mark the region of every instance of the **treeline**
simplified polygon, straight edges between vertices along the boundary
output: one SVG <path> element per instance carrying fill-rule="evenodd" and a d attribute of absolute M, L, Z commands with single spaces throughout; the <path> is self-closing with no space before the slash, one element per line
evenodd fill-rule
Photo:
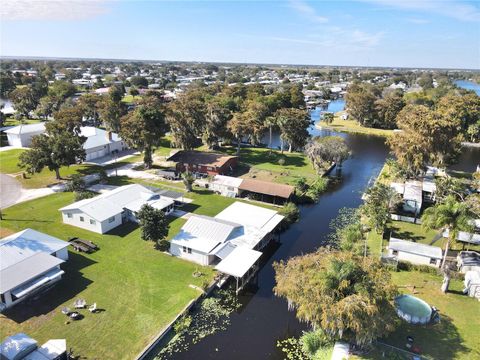
<path fill-rule="evenodd" d="M 365 127 L 388 129 L 402 128 L 401 120 L 407 116 L 406 112 L 417 112 L 428 111 L 433 118 L 448 117 L 456 130 L 465 141 L 480 142 L 480 98 L 473 92 L 458 88 L 447 80 L 440 82 L 437 87 L 433 87 L 433 79 L 429 76 L 422 76 L 423 90 L 416 92 L 406 93 L 398 89 L 393 90 L 384 86 L 361 83 L 354 83 L 348 89 L 346 97 L 346 108 L 351 117 Z"/>

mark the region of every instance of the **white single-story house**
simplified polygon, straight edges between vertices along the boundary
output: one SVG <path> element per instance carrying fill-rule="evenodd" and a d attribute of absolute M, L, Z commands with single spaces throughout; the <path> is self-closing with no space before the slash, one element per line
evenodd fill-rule
<path fill-rule="evenodd" d="M 471 297 L 474 297 L 480 300 L 480 272 L 478 271 L 468 271 L 465 273 L 464 284 L 465 288 L 463 289 L 463 293 L 466 294 Z"/>
<path fill-rule="evenodd" d="M 388 255 L 396 257 L 400 261 L 406 261 L 414 264 L 423 265 L 427 265 L 436 267 L 440 266 L 442 258 L 442 252 L 441 248 L 437 247 L 405 240 L 394 238 L 390 238 L 388 249 Z"/>
<path fill-rule="evenodd" d="M 118 135 L 118 134 L 94 127 L 86 126 L 81 128 L 81 135 L 87 138 L 83 146 L 86 153 L 86 161 L 90 161 L 129 148 Z M 4 131 L 7 135 L 9 145 L 19 147 L 29 147 L 33 136 L 45 133 L 45 122 L 26 125 L 19 125 L 11 128 Z"/>
<path fill-rule="evenodd" d="M 22 301 L 31 295 L 37 293 L 41 290 L 60 280 L 64 272 L 60 267 L 61 264 L 68 260 L 68 252 L 67 248 L 69 243 L 49 235 L 30 229 L 26 229 L 6 237 L 0 240 L 0 310 L 10 307 Z"/>
<path fill-rule="evenodd" d="M 29 147 L 31 144 L 32 136 L 39 135 L 45 132 L 45 122 L 40 122 L 40 123 L 15 126 L 11 128 L 4 131 L 7 135 L 8 143 L 10 146 L 21 147 Z"/>
<path fill-rule="evenodd" d="M 480 272 L 480 253 L 473 251 L 460 251 L 457 255 L 457 263 L 458 271 L 464 274 L 469 271 L 475 271 Z"/>
<path fill-rule="evenodd" d="M 240 202 L 235 202 L 214 217 L 202 216 L 191 216 L 179 232 L 170 242 L 170 254 L 203 265 L 216 265 L 216 269 L 226 275 L 235 277 L 237 281 L 237 292 L 256 271 L 256 263 L 262 254 L 260 250 L 274 237 L 274 231 L 284 218 L 276 211 Z"/>
<path fill-rule="evenodd" d="M 403 202 L 403 211 L 415 214 L 415 216 L 419 215 L 422 207 L 423 199 L 423 182 L 419 181 L 413 181 L 411 180 L 404 183 L 398 183 L 392 182 L 390 185 L 396 192 L 402 196 Z M 426 188 L 430 189 L 429 185 L 426 185 Z"/>
<path fill-rule="evenodd" d="M 117 134 L 112 132 L 93 127 L 86 126 L 81 128 L 81 135 L 87 137 L 87 139 L 83 146 L 85 150 L 86 154 L 86 161 L 94 160 L 95 159 L 106 156 L 115 152 L 119 152 L 127 148 L 127 146 Z"/>
<path fill-rule="evenodd" d="M 167 214 L 174 210 L 174 199 L 169 197 L 155 192 L 146 187 L 139 184 L 133 184 L 122 186 L 110 191 L 105 192 L 95 197 L 78 201 L 60 209 L 64 223 L 102 234 L 107 232 L 128 221 L 137 221 L 136 214 L 144 204 L 148 204 L 154 208 L 162 210 Z"/>
<path fill-rule="evenodd" d="M 219 175 L 215 175 L 210 183 L 209 188 L 213 191 L 218 193 L 224 196 L 233 198 L 239 196 L 239 188 L 243 180 L 244 179 L 229 176 Z"/>
<path fill-rule="evenodd" d="M 7 360 L 58 360 L 67 358 L 67 344 L 65 339 L 53 339 L 46 342 L 46 343 L 39 347 L 37 341 L 23 333 L 18 333 L 8 337 L 0 345 L 0 358 Z"/>

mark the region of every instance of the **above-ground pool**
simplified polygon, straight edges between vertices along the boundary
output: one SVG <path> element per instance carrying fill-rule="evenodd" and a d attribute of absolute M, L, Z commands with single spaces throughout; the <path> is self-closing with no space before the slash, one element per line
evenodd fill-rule
<path fill-rule="evenodd" d="M 395 305 L 398 316 L 408 322 L 412 324 L 426 324 L 430 322 L 432 314 L 432 308 L 424 301 L 416 297 L 409 295 L 399 295 L 395 300 Z"/>

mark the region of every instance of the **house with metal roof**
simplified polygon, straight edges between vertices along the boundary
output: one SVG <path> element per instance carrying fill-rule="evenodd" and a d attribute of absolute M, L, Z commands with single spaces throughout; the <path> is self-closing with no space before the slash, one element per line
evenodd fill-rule
<path fill-rule="evenodd" d="M 115 228 L 128 221 L 132 221 L 137 222 L 136 214 L 143 205 L 147 204 L 168 214 L 174 210 L 175 199 L 168 196 L 169 192 L 161 193 L 157 193 L 150 189 L 139 184 L 133 184 L 122 186 L 110 191 L 105 192 L 95 197 L 79 201 L 59 209 L 62 214 L 62 218 L 64 223 L 102 234 L 107 232 Z"/>
<path fill-rule="evenodd" d="M 20 125 L 12 127 L 4 131 L 7 135 L 8 144 L 11 146 L 20 147 L 28 147 L 31 145 L 32 137 L 36 135 L 39 135 L 45 132 L 45 125 L 44 121 L 39 123 L 33 124 Z"/>
<path fill-rule="evenodd" d="M 59 266 L 68 260 L 67 242 L 46 234 L 30 229 L 26 229 L 6 237 L 0 240 L 0 310 L 10 307 L 60 280 L 64 272 Z"/>
<path fill-rule="evenodd" d="M 214 217 L 193 215 L 187 221 L 180 231 L 170 242 L 170 254 L 203 265 L 215 265 L 217 270 L 226 276 L 233 276 L 237 282 L 237 290 L 241 289 L 244 285 L 257 270 L 257 262 L 261 255 L 261 251 L 275 236 L 275 231 L 284 218 L 276 211 L 241 202 L 235 202 Z"/>
<path fill-rule="evenodd" d="M 423 265 L 427 265 L 436 267 L 440 266 L 442 258 L 442 249 L 438 247 L 395 238 L 391 237 L 389 242 L 388 249 L 389 255 L 394 257 L 401 261 L 406 261 L 414 264 Z"/>
<path fill-rule="evenodd" d="M 6 338 L 0 345 L 0 358 L 7 360 L 54 360 L 67 359 L 67 344 L 65 339 L 52 339 L 48 341 L 41 346 L 39 346 L 36 340 L 23 333 L 18 333 Z"/>

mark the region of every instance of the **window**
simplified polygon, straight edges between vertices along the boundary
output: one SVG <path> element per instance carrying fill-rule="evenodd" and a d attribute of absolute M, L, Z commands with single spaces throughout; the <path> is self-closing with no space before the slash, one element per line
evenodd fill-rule
<path fill-rule="evenodd" d="M 437 259 L 433 258 L 430 259 L 430 264 L 432 265 L 436 265 L 437 263 Z"/>
<path fill-rule="evenodd" d="M 398 255 L 398 251 L 397 250 L 393 250 L 392 253 L 392 255 L 396 255 L 394 256 Z"/>
<path fill-rule="evenodd" d="M 213 167 L 207 167 L 207 170 L 212 171 L 213 169 Z"/>
<path fill-rule="evenodd" d="M 185 246 L 183 246 L 182 249 L 183 252 L 186 253 L 190 254 L 192 253 L 192 249 Z"/>
<path fill-rule="evenodd" d="M 234 187 L 230 186 L 228 186 L 227 189 L 229 191 L 234 191 Z"/>
<path fill-rule="evenodd" d="M 190 255 L 192 253 L 192 249 L 191 248 L 187 248 L 187 251 Z"/>
<path fill-rule="evenodd" d="M 183 252 L 187 252 L 187 247 L 185 246 L 183 246 L 183 250 L 182 248 Z"/>
<path fill-rule="evenodd" d="M 96 223 L 96 221 L 92 219 L 90 219 L 90 223 L 91 225 L 95 225 Z"/>
<path fill-rule="evenodd" d="M 114 216 L 108 219 L 109 224 L 110 223 L 114 222 L 115 220 L 115 216 Z"/>
<path fill-rule="evenodd" d="M 84 217 L 82 216 L 80 216 L 80 221 L 83 222 L 84 222 Z"/>
<path fill-rule="evenodd" d="M 73 215 L 71 213 L 67 213 L 67 217 L 69 218 L 73 218 Z"/>

